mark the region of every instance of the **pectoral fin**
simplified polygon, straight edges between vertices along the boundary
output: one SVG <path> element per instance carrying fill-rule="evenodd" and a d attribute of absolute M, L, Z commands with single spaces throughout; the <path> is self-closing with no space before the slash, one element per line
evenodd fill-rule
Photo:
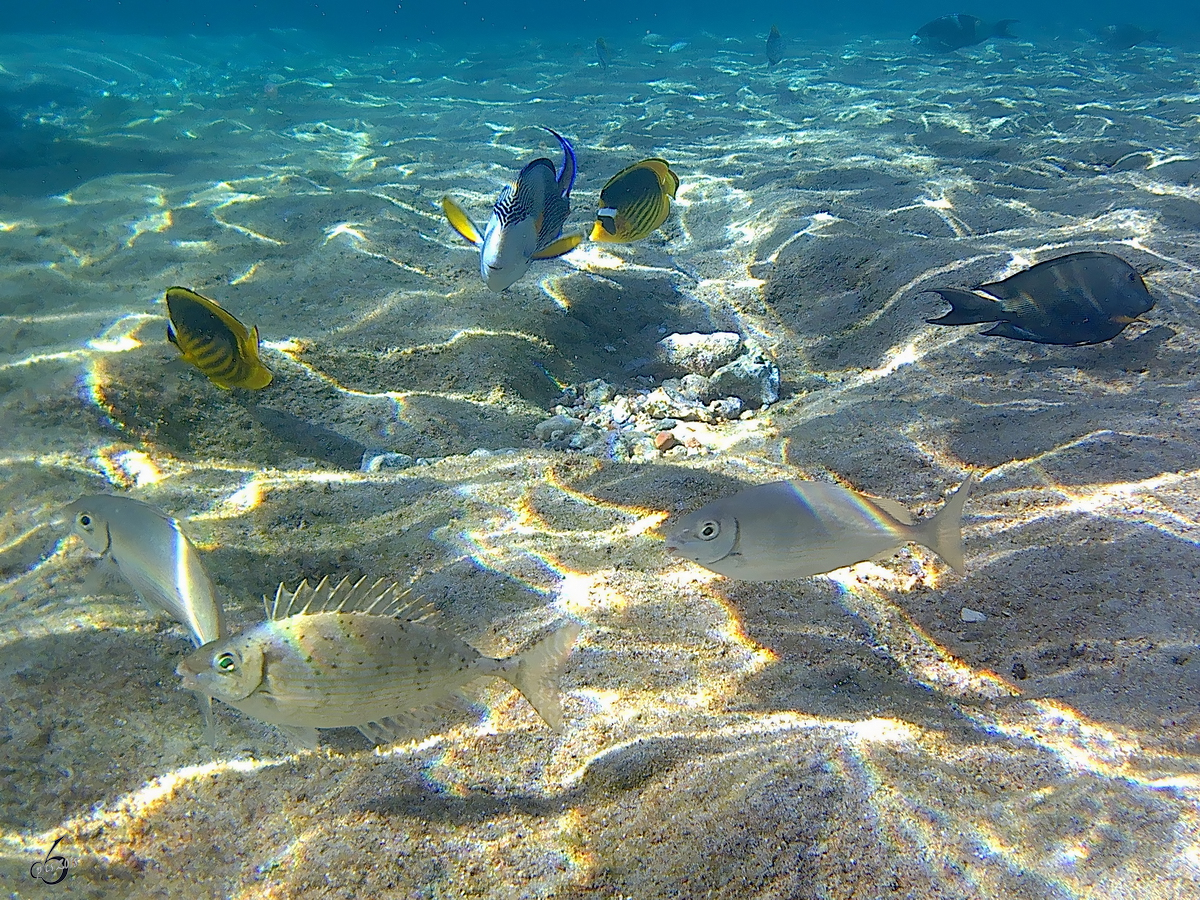
<path fill-rule="evenodd" d="M 543 249 L 534 253 L 531 258 L 538 260 L 552 259 L 564 255 L 577 247 L 583 240 L 583 234 L 577 233 L 559 238 Z"/>
<path fill-rule="evenodd" d="M 441 201 L 443 211 L 449 223 L 459 235 L 469 242 L 476 246 L 482 246 L 483 240 L 477 228 L 463 208 L 447 195 Z"/>
<path fill-rule="evenodd" d="M 315 750 L 319 744 L 319 739 L 317 729 L 313 727 L 286 725 L 277 725 L 275 726 L 296 745 L 304 749 Z"/>

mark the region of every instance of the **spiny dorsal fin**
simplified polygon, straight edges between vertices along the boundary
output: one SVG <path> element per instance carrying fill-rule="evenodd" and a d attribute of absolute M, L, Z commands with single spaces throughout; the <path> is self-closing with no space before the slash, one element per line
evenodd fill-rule
<path fill-rule="evenodd" d="M 433 605 L 418 597 L 413 597 L 408 589 L 382 578 L 369 583 L 367 575 L 354 582 L 347 576 L 332 587 L 327 575 L 316 587 L 310 587 L 307 580 L 302 580 L 293 593 L 288 591 L 283 584 L 279 585 L 273 602 L 264 597 L 267 617 L 273 621 L 296 615 L 308 615 L 326 612 L 361 612 L 367 614 L 397 618 L 412 622 L 428 622 L 437 613 Z"/>

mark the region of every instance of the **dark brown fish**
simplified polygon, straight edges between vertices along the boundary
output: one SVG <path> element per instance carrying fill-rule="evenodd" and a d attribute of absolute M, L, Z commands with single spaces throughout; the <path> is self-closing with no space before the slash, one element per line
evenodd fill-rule
<path fill-rule="evenodd" d="M 951 51 L 981 43 L 993 37 L 1014 38 L 1008 30 L 1008 26 L 1016 22 L 1016 19 L 1007 19 L 992 23 L 985 22 L 975 16 L 963 14 L 954 14 L 940 17 L 920 27 L 911 38 L 913 45 L 932 51 Z"/>
<path fill-rule="evenodd" d="M 766 42 L 766 53 L 768 60 L 769 66 L 773 67 L 781 61 L 784 55 L 784 40 L 776 25 L 772 25 L 771 30 Z"/>
<path fill-rule="evenodd" d="M 1109 340 L 1155 305 L 1138 271 L 1118 256 L 1098 251 L 1083 251 L 1041 262 L 1002 281 L 984 284 L 970 290 L 948 288 L 931 290 L 952 304 L 952 310 L 939 318 L 926 320 L 931 324 L 956 325 L 997 322 L 982 334 L 1024 341 L 1071 346 L 1093 344 Z"/>

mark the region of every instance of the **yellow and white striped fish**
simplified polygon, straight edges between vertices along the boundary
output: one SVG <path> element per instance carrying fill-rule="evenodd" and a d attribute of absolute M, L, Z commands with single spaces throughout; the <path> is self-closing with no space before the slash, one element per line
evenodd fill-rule
<path fill-rule="evenodd" d="M 239 320 L 215 302 L 189 289 L 176 286 L 166 290 L 166 303 L 170 320 L 167 330 L 167 339 L 177 346 L 185 360 L 195 366 L 215 384 L 222 389 L 238 388 L 257 389 L 266 388 L 272 381 L 272 373 L 259 359 L 259 338 L 257 325 L 248 330 Z"/>
<path fill-rule="evenodd" d="M 670 531 L 666 542 L 668 551 L 732 579 L 754 581 L 784 580 L 822 574 L 893 552 L 909 541 L 926 546 L 961 573 L 964 567 L 960 519 L 974 479 L 970 474 L 934 517 L 914 524 L 911 513 L 894 501 L 868 497 L 838 485 L 800 480 L 773 482 L 752 487 L 710 503 L 681 519 Z"/>
<path fill-rule="evenodd" d="M 650 158 L 634 164 L 624 169 L 608 181 L 600 195 L 600 207 L 590 236 L 592 241 L 614 243 L 632 242 L 643 239 L 661 226 L 669 214 L 672 200 L 676 195 L 680 182 L 678 177 L 662 158 Z"/>
<path fill-rule="evenodd" d="M 429 722 L 422 713 L 450 699 L 456 690 L 478 677 L 490 674 L 507 680 L 522 693 L 548 725 L 557 730 L 562 716 L 558 679 L 581 629 L 578 623 L 565 625 L 522 654 L 504 659 L 487 658 L 453 634 L 428 623 L 429 608 L 393 583 L 343 580 L 334 587 L 325 578 L 314 588 L 303 582 L 291 593 L 281 583 L 272 602 L 265 597 L 267 620 L 240 634 L 202 646 L 177 666 L 184 687 L 210 695 L 259 720 L 276 725 L 303 747 L 317 746 L 317 728 L 354 726 L 377 744 L 419 735 Z"/>

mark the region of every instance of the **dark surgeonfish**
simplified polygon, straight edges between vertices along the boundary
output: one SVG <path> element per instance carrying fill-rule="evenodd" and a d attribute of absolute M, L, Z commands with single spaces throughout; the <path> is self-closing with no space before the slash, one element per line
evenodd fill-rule
<path fill-rule="evenodd" d="M 772 67 L 778 64 L 782 59 L 784 55 L 784 48 L 785 42 L 776 25 L 772 25 L 769 35 L 766 41 L 766 53 L 769 65 Z"/>
<path fill-rule="evenodd" d="M 570 142 L 552 129 L 546 128 L 560 143 L 565 157 L 559 173 L 550 159 L 540 158 L 529 163 L 521 170 L 515 183 L 505 186 L 494 205 L 492 215 L 482 236 L 463 208 L 448 196 L 442 198 L 442 207 L 447 220 L 459 235 L 480 249 L 480 275 L 489 289 L 496 292 L 503 291 L 522 277 L 528 269 L 531 261 L 559 257 L 574 249 L 584 239 L 582 234 L 561 235 L 570 210 L 570 193 L 574 183 L 577 169 L 575 153 Z"/>
<path fill-rule="evenodd" d="M 1071 346 L 1094 344 L 1109 340 L 1156 305 L 1137 270 L 1119 257 L 1100 251 L 1083 251 L 1041 262 L 1002 281 L 980 285 L 972 290 L 949 288 L 931 290 L 950 302 L 953 309 L 939 318 L 926 320 L 931 324 L 958 325 L 997 322 L 982 334 L 1024 341 Z"/>
<path fill-rule="evenodd" d="M 224 389 L 238 388 L 259 389 L 267 387 L 272 381 L 272 373 L 259 359 L 259 338 L 257 325 L 248 330 L 239 320 L 215 302 L 189 289 L 176 286 L 166 290 L 166 303 L 170 320 L 167 330 L 167 339 L 177 346 L 185 360 L 195 366 L 217 386 Z"/>
<path fill-rule="evenodd" d="M 596 39 L 595 49 L 597 60 L 603 71 L 607 71 L 611 63 L 611 58 L 609 49 L 605 41 L 602 37 Z"/>
<path fill-rule="evenodd" d="M 954 14 L 941 17 L 921 26 L 911 38 L 913 44 L 922 48 L 934 51 L 951 51 L 978 44 L 993 37 L 1015 38 L 1008 30 L 1008 26 L 1016 22 L 1016 19 L 1006 19 L 993 23 L 988 23 L 972 15 Z"/>
<path fill-rule="evenodd" d="M 607 182 L 600 195 L 600 207 L 590 236 L 592 241 L 614 243 L 632 242 L 643 239 L 661 226 L 666 219 L 680 183 L 678 177 L 662 158 L 651 158 L 639 162 L 624 169 Z"/>
<path fill-rule="evenodd" d="M 1106 47 L 1113 50 L 1120 50 L 1129 49 L 1140 43 L 1153 43 L 1157 41 L 1159 34 L 1157 30 L 1146 30 L 1131 24 L 1119 24 L 1117 25 L 1108 25 L 1098 29 L 1097 33 Z"/>

